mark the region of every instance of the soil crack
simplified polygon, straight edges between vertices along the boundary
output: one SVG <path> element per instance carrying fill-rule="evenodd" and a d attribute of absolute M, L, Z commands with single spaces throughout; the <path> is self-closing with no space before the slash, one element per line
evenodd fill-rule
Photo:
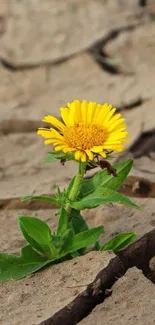
<path fill-rule="evenodd" d="M 151 198 L 155 198 L 155 182 L 152 182 L 142 177 L 134 176 L 128 176 L 127 180 L 124 183 L 120 188 L 119 191 L 121 193 L 128 196 L 140 198 L 148 197 Z M 35 200 L 31 200 L 23 202 L 21 202 L 21 197 L 11 198 L 12 197 L 8 198 L 0 199 L 0 209 L 17 210 L 21 209 L 36 210 L 36 211 L 40 209 L 55 209 L 57 206 L 52 203 L 50 203 L 43 201 Z M 54 192 L 53 194 L 46 193 L 41 195 L 50 196 L 55 196 Z"/>
<path fill-rule="evenodd" d="M 64 63 L 65 62 L 85 52 L 86 51 L 90 52 L 98 63 L 100 64 L 102 68 L 105 67 L 105 69 L 110 72 L 108 69 L 108 64 L 106 58 L 104 58 L 104 55 L 101 50 L 108 42 L 114 39 L 122 32 L 131 30 L 131 31 L 138 27 L 142 24 L 141 20 L 144 16 L 144 12 L 140 13 L 139 21 L 123 27 L 117 28 L 107 33 L 107 35 L 103 37 L 90 46 L 76 52 L 76 53 L 65 56 L 58 59 L 52 60 L 42 60 L 39 62 L 20 63 L 16 63 L 4 57 L 0 57 L 0 62 L 5 69 L 12 71 L 21 71 L 33 69 L 40 67 L 53 66 Z M 136 14 L 135 16 L 135 20 L 137 18 Z"/>
<path fill-rule="evenodd" d="M 89 284 L 85 291 L 76 297 L 71 303 L 60 310 L 51 317 L 44 321 L 38 325 L 73 325 L 78 323 L 90 313 L 95 307 L 97 305 L 103 302 L 106 297 L 107 299 L 107 294 L 112 287 L 115 282 L 124 275 L 129 268 L 136 267 L 142 270 L 145 276 L 152 280 L 150 274 L 149 263 L 151 259 L 155 256 L 155 230 L 152 230 L 126 248 L 117 253 L 117 256 L 110 261 L 107 267 L 101 270 L 97 275 L 93 282 Z"/>
<path fill-rule="evenodd" d="M 97 64 L 104 70 L 108 73 L 113 74 L 120 74 L 128 76 L 134 75 L 134 73 L 132 72 L 128 72 L 123 70 L 121 65 L 116 61 L 114 57 L 110 57 L 106 52 L 104 48 L 107 44 L 115 39 L 122 33 L 132 31 L 141 26 L 142 22 L 138 22 L 138 23 L 133 24 L 110 31 L 107 35 L 107 36 L 98 41 L 88 49 L 88 51 L 93 57 Z M 144 15 L 144 12 L 141 14 Z"/>

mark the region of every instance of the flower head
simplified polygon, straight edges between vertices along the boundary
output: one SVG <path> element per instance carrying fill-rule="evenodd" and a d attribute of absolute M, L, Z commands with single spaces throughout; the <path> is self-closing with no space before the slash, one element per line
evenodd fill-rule
<path fill-rule="evenodd" d="M 52 144 L 55 151 L 60 151 L 66 153 L 71 152 L 75 152 L 75 159 L 84 162 L 88 160 L 93 160 L 95 155 L 99 155 L 105 158 L 108 151 L 122 151 L 128 134 L 126 131 L 126 125 L 124 124 L 124 120 L 119 113 L 114 115 L 116 109 L 106 103 L 103 105 L 85 101 L 74 100 L 73 102 L 67 104 L 68 107 L 64 107 L 60 108 L 62 118 L 63 122 L 54 117 L 49 115 L 44 117 L 43 121 L 51 124 L 55 127 L 50 129 L 44 128 L 39 128 L 37 133 L 46 139 L 44 144 Z"/>

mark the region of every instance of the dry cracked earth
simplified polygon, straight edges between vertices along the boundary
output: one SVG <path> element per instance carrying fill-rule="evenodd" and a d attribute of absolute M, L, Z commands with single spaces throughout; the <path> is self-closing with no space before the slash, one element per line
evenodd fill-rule
<path fill-rule="evenodd" d="M 24 242 L 17 226 L 17 216 L 22 214 L 37 216 L 48 222 L 54 231 L 56 224 L 55 207 L 37 202 L 21 203 L 20 198 L 25 195 L 54 193 L 57 183 L 63 188 L 74 174 L 76 167 L 75 163 L 47 165 L 43 164 L 43 159 L 48 149 L 44 148 L 42 140 L 36 134 L 36 129 L 40 126 L 42 117 L 47 114 L 59 116 L 59 107 L 73 99 L 82 99 L 112 103 L 126 118 L 131 141 L 123 154 L 113 160 L 117 161 L 130 157 L 134 158 L 134 167 L 127 180 L 120 190 L 124 194 L 131 196 L 143 209 L 139 211 L 119 205 L 108 205 L 88 211 L 84 210 L 84 215 L 90 226 L 104 224 L 105 230 L 102 243 L 120 232 L 133 231 L 137 233 L 138 240 L 116 256 L 109 252 L 90 252 L 84 256 L 43 270 L 22 280 L 14 282 L 0 283 L 0 325 L 71 325 L 75 324 L 86 325 L 112 325 L 116 323 L 130 325 L 155 324 L 155 211 L 155 35 L 155 1 L 135 0 L 43 0 L 0 0 L 0 206 L 0 250 L 4 252 L 17 253 Z"/>

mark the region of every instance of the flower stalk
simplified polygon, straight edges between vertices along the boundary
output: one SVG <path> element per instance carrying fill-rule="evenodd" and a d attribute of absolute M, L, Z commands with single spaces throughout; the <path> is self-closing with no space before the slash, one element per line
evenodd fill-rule
<path fill-rule="evenodd" d="M 79 162 L 79 166 L 77 174 L 75 177 L 75 179 L 71 190 L 69 194 L 69 198 L 68 196 L 69 201 L 73 201 L 77 198 L 80 188 L 85 172 L 86 168 L 86 164 L 81 162 L 80 160 Z M 70 203 L 67 203 L 66 208 L 67 213 L 70 214 L 71 212 L 71 210 Z"/>
<path fill-rule="evenodd" d="M 73 201 L 74 200 L 75 200 L 79 192 L 80 186 L 83 179 L 86 167 L 86 164 L 81 162 L 80 160 L 79 162 L 79 169 L 74 181 L 74 183 L 69 195 L 69 200 Z"/>

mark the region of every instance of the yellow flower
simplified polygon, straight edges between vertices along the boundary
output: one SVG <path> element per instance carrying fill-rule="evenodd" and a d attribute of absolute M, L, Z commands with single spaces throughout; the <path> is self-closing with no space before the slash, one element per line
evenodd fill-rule
<path fill-rule="evenodd" d="M 55 127 L 50 129 L 42 128 L 38 129 L 37 133 L 46 139 L 44 144 L 52 144 L 55 151 L 61 151 L 65 153 L 71 152 L 75 152 L 75 159 L 83 162 L 94 159 L 94 155 L 99 155 L 105 158 L 108 151 L 121 151 L 124 149 L 125 139 L 127 137 L 126 126 L 123 119 L 120 114 L 114 114 L 117 109 L 106 103 L 103 105 L 85 101 L 74 100 L 73 102 L 67 104 L 68 107 L 62 107 L 60 110 L 63 123 L 56 118 L 49 115 L 44 117 L 43 121 L 51 124 Z"/>

